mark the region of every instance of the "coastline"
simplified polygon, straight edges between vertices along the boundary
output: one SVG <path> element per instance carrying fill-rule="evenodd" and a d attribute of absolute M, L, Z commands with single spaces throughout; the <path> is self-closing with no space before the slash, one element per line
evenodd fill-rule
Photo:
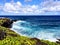
<path fill-rule="evenodd" d="M 28 37 L 33 38 L 35 37 L 24 35 L 18 32 L 16 28 L 16 30 L 12 28 L 10 29 L 12 30 L 19 34 L 23 36 L 27 36 Z M 58 41 L 56 38 L 54 39 L 45 39 L 43 40 L 48 40 L 52 42 L 54 42 Z M 17 20 L 12 23 L 14 23 L 18 21 L 23 22 L 21 20 Z M 37 38 L 42 40 L 44 39 L 41 38 Z M 44 35 L 43 34 L 43 36 L 44 36 Z"/>
<path fill-rule="evenodd" d="M 11 24 L 10 19 L 8 19 L 10 21 L 6 22 L 7 19 L 0 19 L 0 23 L 1 23 L 1 20 L 2 20 L 2 24 L 1 25 L 3 25 L 3 26 L 1 26 L 1 28 L 0 28 L 1 30 L 5 30 L 6 33 L 10 40 L 11 35 L 13 39 L 15 39 L 15 36 L 17 36 L 16 38 L 22 41 L 24 39 L 24 36 L 20 35 L 19 34 L 13 31 L 11 31 L 10 28 L 4 26 L 3 24 L 5 24 L 6 23 L 7 24 L 7 26 Z M 34 44 L 33 45 L 35 44 L 35 41 L 38 41 L 36 42 L 36 45 L 40 45 L 40 44 L 47 45 L 47 44 L 51 43 L 50 45 L 52 45 L 52 42 L 46 40 L 41 40 L 36 38 L 31 38 L 29 37 L 29 38 L 25 36 L 25 38 L 27 38 L 27 42 L 29 39 L 31 42 L 34 41 Z M 19 39 L 18 37 L 22 37 L 22 39 Z M 53 44 L 57 44 L 57 43 L 53 42 Z M 6 31 L 9 31 L 9 32 L 6 32 Z M 8 36 L 8 35 L 10 35 L 10 36 Z M 47 43 L 47 42 L 49 42 L 49 43 Z M 5 38 L 4 39 L 6 40 Z M 13 43 L 11 42 L 11 43 Z M 25 43 L 23 42 L 25 44 Z M 10 23 L 10 24 L 9 23 Z M 9 33 L 9 34 L 8 34 Z M 16 35 L 15 35 L 16 34 Z M 18 35 L 18 36 L 17 35 Z M 7 38 L 7 37 L 6 37 Z M 14 38 L 13 37 L 14 37 Z M 26 40 L 26 39 L 25 39 Z M 11 40 L 12 41 L 12 40 Z M 17 41 L 17 40 L 16 40 Z M 1 42 L 1 41 L 0 41 Z M 19 41 L 18 41 L 19 42 Z M 21 42 L 20 42 L 21 43 Z M 45 42 L 46 42 L 46 43 Z M 8 44 L 8 43 L 7 44 Z M 10 44 L 10 43 L 9 43 Z M 31 45 L 32 45 L 32 44 Z"/>

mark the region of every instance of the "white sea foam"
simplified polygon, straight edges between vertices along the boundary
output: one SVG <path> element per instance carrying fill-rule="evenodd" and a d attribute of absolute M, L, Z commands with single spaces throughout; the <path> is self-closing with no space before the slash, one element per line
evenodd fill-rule
<path fill-rule="evenodd" d="M 38 30 L 35 29 L 38 27 L 33 28 L 33 26 L 28 22 L 19 20 L 19 21 L 14 22 L 11 29 L 20 34 L 21 35 L 31 37 L 35 37 L 41 39 L 47 40 L 55 42 L 57 39 L 55 38 L 59 37 L 56 35 L 59 35 L 60 32 L 56 29 L 41 29 L 41 28 Z"/>

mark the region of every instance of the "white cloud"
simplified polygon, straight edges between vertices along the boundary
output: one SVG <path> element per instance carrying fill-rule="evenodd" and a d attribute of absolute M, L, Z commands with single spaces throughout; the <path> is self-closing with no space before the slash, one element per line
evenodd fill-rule
<path fill-rule="evenodd" d="M 3 6 L 3 11 L 7 12 L 18 13 L 22 13 L 20 12 L 26 13 L 31 12 L 29 13 L 34 13 L 38 8 L 38 6 L 36 5 L 29 5 L 23 6 L 20 2 L 16 2 L 16 3 L 11 4 L 13 3 L 5 3 L 4 8 Z"/>
<path fill-rule="evenodd" d="M 3 12 L 9 13 L 13 13 L 20 14 L 18 13 L 22 14 L 20 13 L 25 14 L 29 14 L 27 13 L 32 14 L 44 14 L 48 12 L 56 12 L 60 12 L 60 1 L 57 1 L 47 0 L 41 3 L 39 4 L 41 5 L 24 5 L 20 2 L 19 1 L 14 3 L 9 2 L 11 3 L 5 3 L 4 7 L 3 5 L 1 6 L 0 7 L 1 10 L 3 10 Z M 58 13 L 56 13 L 56 14 L 57 14 Z"/>
<path fill-rule="evenodd" d="M 18 13 L 18 12 L 20 9 L 22 5 L 20 2 L 15 3 L 11 4 L 13 3 L 5 3 L 4 8 L 3 6 L 3 11 L 7 12 Z"/>
<path fill-rule="evenodd" d="M 60 11 L 60 1 L 52 1 L 50 2 L 49 1 L 41 3 L 42 7 L 42 10 L 49 11 Z"/>

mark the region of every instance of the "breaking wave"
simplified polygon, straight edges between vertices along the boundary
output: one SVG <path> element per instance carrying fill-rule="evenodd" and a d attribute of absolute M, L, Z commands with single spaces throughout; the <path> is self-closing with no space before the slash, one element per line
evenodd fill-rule
<path fill-rule="evenodd" d="M 57 39 L 55 38 L 60 38 L 60 34 L 59 36 L 60 32 L 60 27 L 55 27 L 55 26 L 51 28 L 51 25 L 49 28 L 46 24 L 45 27 L 43 24 L 43 26 L 38 24 L 38 23 L 33 24 L 33 23 L 26 21 L 19 20 L 17 21 L 12 24 L 12 28 L 11 29 L 15 31 L 21 35 L 31 37 L 35 37 L 41 39 L 52 41 L 56 41 Z"/>

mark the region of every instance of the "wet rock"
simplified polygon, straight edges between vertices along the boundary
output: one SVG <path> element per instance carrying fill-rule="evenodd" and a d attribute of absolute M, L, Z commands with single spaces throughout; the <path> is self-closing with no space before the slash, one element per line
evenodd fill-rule
<path fill-rule="evenodd" d="M 57 40 L 56 43 L 60 44 L 59 40 L 58 42 Z"/>
<path fill-rule="evenodd" d="M 36 40 L 36 45 L 49 45 L 45 43 L 40 41 L 39 39 L 35 38 L 31 38 L 31 40 Z"/>
<path fill-rule="evenodd" d="M 59 44 L 60 44 L 60 39 L 56 39 L 59 40 L 55 42 Z"/>
<path fill-rule="evenodd" d="M 56 39 L 59 41 L 60 41 L 60 39 Z"/>

